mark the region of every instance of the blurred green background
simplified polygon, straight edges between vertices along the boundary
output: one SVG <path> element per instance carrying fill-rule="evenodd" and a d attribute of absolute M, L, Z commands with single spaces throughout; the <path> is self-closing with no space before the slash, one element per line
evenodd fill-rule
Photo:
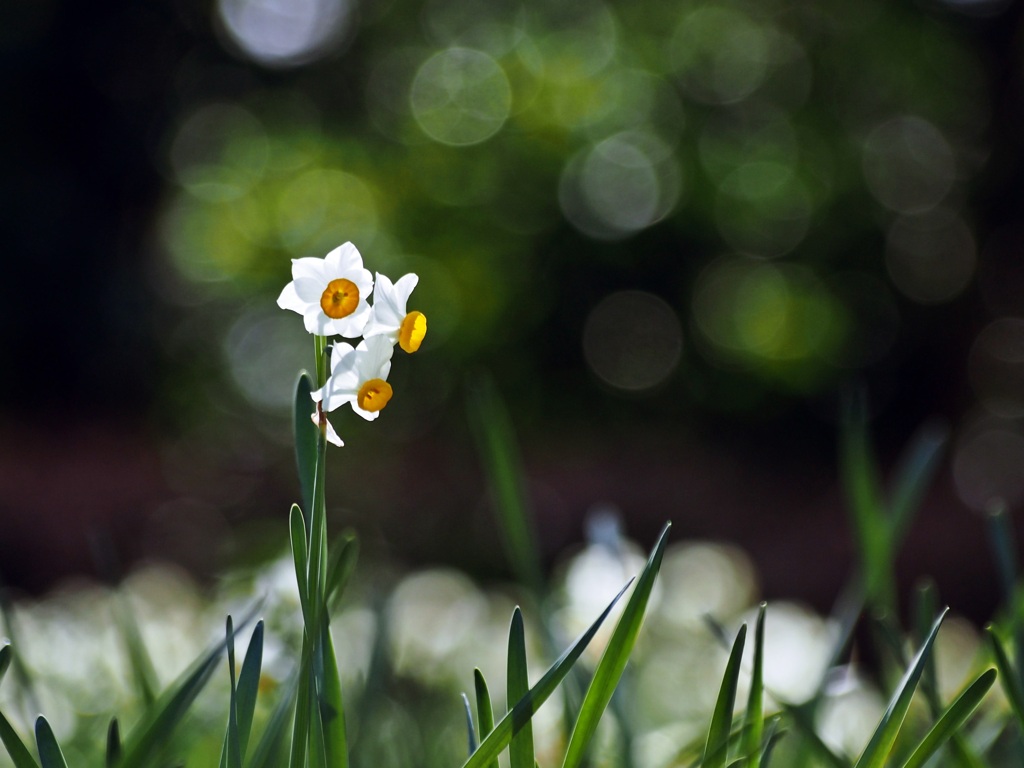
<path fill-rule="evenodd" d="M 255 0 L 116 2 L 99 7 L 44 0 L 4 6 L 0 29 L 0 224 L 6 262 L 0 306 L 0 577 L 22 588 L 40 590 L 64 575 L 166 556 L 205 576 L 284 546 L 286 511 L 297 495 L 288 404 L 298 368 L 311 366 L 312 339 L 274 303 L 296 257 L 318 256 L 351 239 L 372 271 L 421 275 L 412 306 L 427 313 L 430 331 L 420 352 L 394 365 L 395 400 L 372 425 L 343 413 L 334 420 L 349 445 L 330 454 L 332 524 L 355 526 L 370 552 L 412 564 L 445 563 L 490 579 L 508 573 L 466 419 L 467 387 L 490 375 L 507 403 L 522 443 L 542 549 L 549 560 L 579 538 L 593 504 L 615 504 L 629 536 L 648 543 L 667 518 L 678 538 L 732 539 L 752 554 L 763 592 L 828 605 L 851 557 L 834 457 L 841 392 L 864 388 L 883 467 L 923 422 L 937 416 L 951 429 L 949 459 L 912 532 L 900 575 L 934 574 L 945 597 L 962 611 L 985 618 L 995 602 L 988 559 L 979 512 L 997 495 L 1015 508 L 1024 498 L 1024 189 L 1021 158 L 1024 51 L 1021 5 L 997 0 L 878 2 L 514 0 Z"/>

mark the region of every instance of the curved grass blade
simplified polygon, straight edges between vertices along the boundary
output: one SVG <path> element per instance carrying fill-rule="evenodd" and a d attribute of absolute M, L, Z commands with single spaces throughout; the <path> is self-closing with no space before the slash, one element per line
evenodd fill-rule
<path fill-rule="evenodd" d="M 943 610 L 935 620 L 928 635 L 897 688 L 887 708 L 860 758 L 857 762 L 855 768 L 880 768 L 884 766 L 902 725 L 939 628 L 949 608 Z"/>
<path fill-rule="evenodd" d="M 38 764 L 30 752 L 4 715 L 0 712 L 0 739 L 14 764 L 15 768 L 39 768 Z"/>
<path fill-rule="evenodd" d="M 507 663 L 507 705 L 510 711 L 519 700 L 528 694 L 529 687 L 525 641 L 525 630 L 521 610 L 517 605 L 513 612 L 509 633 Z M 534 768 L 535 762 L 534 744 L 531 720 L 526 718 L 513 736 L 509 744 L 509 768 Z"/>
<path fill-rule="evenodd" d="M 610 603 L 594 622 L 551 666 L 529 691 L 495 726 L 488 736 L 482 740 L 476 752 L 463 764 L 463 768 L 485 768 L 498 756 L 514 735 L 552 693 L 573 667 L 612 609 L 628 588 L 628 583 Z"/>
<path fill-rule="evenodd" d="M 124 595 L 119 595 L 114 605 L 114 610 L 127 655 L 134 683 L 140 698 L 148 708 L 155 702 L 157 689 L 155 668 L 143 641 L 136 619 Z"/>
<path fill-rule="evenodd" d="M 293 426 L 296 460 L 301 492 L 302 508 L 307 510 L 312 509 L 314 490 L 314 480 L 317 452 L 317 440 L 318 430 L 310 418 L 315 406 L 311 397 L 313 383 L 307 372 L 301 371 L 296 383 L 293 407 Z"/>
<path fill-rule="evenodd" d="M 931 729 L 904 764 L 902 768 L 922 768 L 929 759 L 942 747 L 945 742 L 958 733 L 961 726 L 974 711 L 988 692 L 995 681 L 997 674 L 996 670 L 990 668 L 980 675 L 949 707 Z"/>
<path fill-rule="evenodd" d="M 595 670 L 581 706 L 569 742 L 563 762 L 563 768 L 576 768 L 583 763 L 588 748 L 600 720 L 619 682 L 638 635 L 653 586 L 660 568 L 664 550 L 671 524 L 667 523 L 663 528 L 644 568 L 636 581 L 635 587 L 625 606 L 609 641 Z"/>
<path fill-rule="evenodd" d="M 43 716 L 39 716 L 36 721 L 36 736 L 37 746 L 39 753 L 41 768 L 67 768 L 67 764 L 57 741 L 50 726 Z"/>
<path fill-rule="evenodd" d="M 893 543 L 898 544 L 903 538 L 914 514 L 919 506 L 927 488 L 931 483 L 940 464 L 944 447 L 948 439 L 949 429 L 945 424 L 936 421 L 925 425 L 918 431 L 895 471 L 895 481 L 888 495 L 889 502 L 888 507 Z"/>
<path fill-rule="evenodd" d="M 745 726 L 740 749 L 742 754 L 747 756 L 745 764 L 749 768 L 759 768 L 762 758 L 762 740 L 764 732 L 764 724 L 763 703 L 764 699 L 763 682 L 763 656 L 766 604 L 762 602 L 759 607 L 755 628 L 754 656 L 750 687 L 745 717 Z"/>
<path fill-rule="evenodd" d="M 474 671 L 474 682 L 480 740 L 486 738 L 494 728 L 493 710 L 487 683 L 481 671 L 477 667 Z M 484 768 L 498 768 L 498 762 L 496 758 Z"/>
<path fill-rule="evenodd" d="M 240 760 L 246 755 L 254 715 L 262 666 L 264 623 L 261 619 L 256 625 L 249 642 L 238 679 L 236 691 L 238 742 Z"/>
<path fill-rule="evenodd" d="M 473 720 L 471 704 L 466 694 L 462 692 L 461 696 L 463 701 L 466 720 L 467 732 L 468 755 L 471 755 L 476 750 L 478 743 L 476 735 L 475 726 Z"/>
<path fill-rule="evenodd" d="M 742 655 L 747 628 L 744 623 L 738 632 L 731 651 L 710 725 L 701 768 L 724 768 L 727 760 L 728 746 L 732 725 L 732 717 L 741 666 Z"/>
<path fill-rule="evenodd" d="M 295 711 L 292 723 L 292 739 L 288 765 L 292 768 L 305 768 L 306 764 L 308 735 L 310 730 L 310 688 L 312 657 L 311 644 L 308 635 L 304 633 L 301 648 Z"/>
<path fill-rule="evenodd" d="M 117 718 L 112 718 L 108 727 L 106 744 L 105 761 L 106 768 L 115 768 L 119 763 L 122 753 L 119 724 Z"/>
<path fill-rule="evenodd" d="M 540 565 L 530 509 L 525 489 L 521 462 L 511 422 L 492 381 L 487 376 L 479 376 L 472 387 L 468 400 L 470 421 L 497 511 L 507 551 L 514 571 L 519 580 L 539 594 L 542 590 L 544 581 Z"/>
<path fill-rule="evenodd" d="M 988 635 L 1000 681 L 1003 690 L 1017 719 L 1019 727 L 1024 728 L 1024 689 L 1021 685 L 1000 639 L 997 635 L 994 627 L 990 625 L 985 629 Z"/>
<path fill-rule="evenodd" d="M 3 678 L 11 664 L 13 651 L 10 643 L 4 643 L 0 648 L 0 683 L 2 683 Z"/>

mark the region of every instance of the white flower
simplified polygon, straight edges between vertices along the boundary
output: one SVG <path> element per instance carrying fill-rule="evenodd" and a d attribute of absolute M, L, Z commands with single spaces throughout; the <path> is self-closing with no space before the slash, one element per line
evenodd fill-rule
<path fill-rule="evenodd" d="M 368 338 L 379 334 L 388 338 L 392 344 L 398 343 L 405 352 L 410 353 L 417 351 L 427 331 L 426 315 L 418 311 L 408 312 L 407 307 L 409 296 L 418 283 L 418 276 L 413 273 L 407 274 L 393 284 L 387 276 L 377 273 L 373 294 L 373 303 L 371 316 L 363 332 L 364 337 Z"/>
<path fill-rule="evenodd" d="M 312 398 L 322 403 L 323 410 L 332 411 L 346 403 L 350 403 L 354 411 L 365 419 L 374 420 L 391 399 L 392 389 L 386 380 L 390 372 L 393 346 L 385 336 L 379 335 L 365 339 L 356 347 L 344 342 L 336 343 L 332 346 L 331 374 L 324 387 L 312 393 Z"/>
<path fill-rule="evenodd" d="M 311 419 L 313 423 L 317 428 L 321 428 L 321 423 L 323 426 L 325 437 L 328 442 L 339 447 L 343 447 L 344 443 L 335 429 L 320 408 L 311 413 Z"/>
<path fill-rule="evenodd" d="M 322 336 L 338 335 L 349 338 L 359 338 L 370 315 L 370 307 L 367 299 L 374 285 L 371 273 L 363 267 L 361 255 L 352 243 L 348 242 L 331 251 L 325 258 L 306 257 L 292 260 L 292 281 L 285 286 L 277 301 L 280 308 L 292 310 L 302 315 L 307 332 Z"/>

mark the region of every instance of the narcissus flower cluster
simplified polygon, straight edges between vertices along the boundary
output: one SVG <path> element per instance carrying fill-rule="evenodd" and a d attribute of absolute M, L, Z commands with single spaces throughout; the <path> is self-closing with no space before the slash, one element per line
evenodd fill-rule
<path fill-rule="evenodd" d="M 311 394 L 317 406 L 312 418 L 333 444 L 341 446 L 343 442 L 324 415 L 347 402 L 363 419 L 374 420 L 393 397 L 392 386 L 387 382 L 395 344 L 409 354 L 418 350 L 426 333 L 426 316 L 421 312 L 408 310 L 409 297 L 419 281 L 417 275 L 409 273 L 393 283 L 387 276 L 377 273 L 375 278 L 364 268 L 361 255 L 352 243 L 345 243 L 321 258 L 307 257 L 292 260 L 292 281 L 285 286 L 278 299 L 278 306 L 302 314 L 306 331 L 319 336 L 339 336 L 349 339 L 363 338 L 355 345 L 337 341 L 332 345 L 328 378 L 321 388 Z"/>

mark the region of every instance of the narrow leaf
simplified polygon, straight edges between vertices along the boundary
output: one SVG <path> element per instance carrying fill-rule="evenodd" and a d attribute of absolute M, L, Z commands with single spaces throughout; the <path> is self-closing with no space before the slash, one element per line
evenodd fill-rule
<path fill-rule="evenodd" d="M 747 629 L 745 623 L 740 629 L 734 642 L 726 668 L 710 726 L 701 768 L 721 768 L 726 765 L 729 739 L 732 727 L 732 717 L 741 666 L 742 655 Z"/>
<path fill-rule="evenodd" d="M 2 683 L 3 678 L 12 661 L 12 649 L 10 643 L 4 643 L 0 648 L 0 683 Z"/>
<path fill-rule="evenodd" d="M 481 671 L 477 667 L 474 671 L 474 680 L 477 709 L 477 716 L 479 724 L 479 735 L 481 740 L 486 738 L 494 728 L 493 710 L 487 683 Z M 498 763 L 496 759 L 484 768 L 498 768 Z"/>
<path fill-rule="evenodd" d="M 521 611 L 518 606 L 514 609 L 509 631 L 507 665 L 507 706 L 511 711 L 515 703 L 528 694 L 529 688 L 525 642 L 525 630 Z M 535 760 L 533 737 L 531 721 L 527 718 L 510 740 L 509 749 L 510 768 L 534 768 Z"/>
<path fill-rule="evenodd" d="M 753 665 L 745 719 L 744 735 L 741 746 L 741 753 L 747 756 L 745 765 L 749 768 L 759 768 L 761 761 L 762 740 L 764 731 L 764 722 L 763 703 L 764 699 L 763 684 L 763 657 L 766 604 L 761 602 L 755 626 L 755 639 Z"/>
<path fill-rule="evenodd" d="M 293 426 L 296 460 L 301 492 L 302 508 L 308 510 L 312 509 L 314 489 L 314 478 L 316 462 L 318 429 L 313 423 L 311 417 L 315 407 L 311 394 L 314 388 L 309 375 L 303 370 L 299 376 L 296 384 L 293 414 Z"/>
<path fill-rule="evenodd" d="M 928 487 L 931 483 L 940 464 L 943 449 L 948 438 L 948 428 L 941 422 L 932 422 L 924 426 L 914 438 L 906 453 L 901 459 L 895 473 L 895 481 L 889 495 L 889 512 L 894 545 L 901 541 Z"/>
<path fill-rule="evenodd" d="M 902 725 L 939 628 L 948 610 L 944 609 L 934 621 L 931 631 L 906 672 L 865 749 L 857 763 L 855 768 L 880 768 L 884 766 Z"/>
<path fill-rule="evenodd" d="M 471 755 L 476 750 L 478 742 L 477 740 L 470 701 L 466 694 L 462 692 L 461 696 L 463 701 L 466 721 L 468 740 L 468 755 Z"/>
<path fill-rule="evenodd" d="M 257 699 L 262 665 L 264 624 L 261 619 L 256 624 L 248 645 L 237 683 L 236 694 L 238 741 L 240 758 L 245 758 Z"/>
<path fill-rule="evenodd" d="M 114 768 L 118 765 L 122 755 L 122 748 L 120 736 L 120 732 L 118 720 L 115 716 L 111 720 L 108 727 L 106 744 L 105 763 L 106 768 Z"/>
<path fill-rule="evenodd" d="M 923 768 L 924 764 L 938 751 L 945 742 L 957 733 L 962 725 L 978 706 L 995 681 L 997 674 L 995 669 L 988 669 L 977 678 L 951 705 L 931 729 L 904 764 L 903 768 Z"/>
<path fill-rule="evenodd" d="M 281 753 L 294 705 L 298 681 L 297 675 L 293 675 L 285 691 L 276 704 L 270 718 L 263 728 L 260 738 L 247 763 L 247 768 L 276 768 L 287 763 L 282 758 Z"/>
<path fill-rule="evenodd" d="M 298 675 L 298 683 L 292 732 L 291 750 L 288 764 L 290 768 L 305 768 L 310 727 L 310 688 L 312 661 L 312 651 L 308 634 L 303 634 Z"/>
<path fill-rule="evenodd" d="M 1024 729 L 1024 690 L 1003 646 L 1002 641 L 997 635 L 993 626 L 989 625 L 986 629 L 993 652 L 995 665 L 998 671 L 1000 683 L 1021 728 Z"/>
<path fill-rule="evenodd" d="M 226 641 L 230 689 L 228 721 L 222 748 L 220 764 L 221 768 L 241 768 L 241 761 L 239 749 L 237 707 L 235 654 L 233 622 L 229 614 L 226 620 Z"/>
<path fill-rule="evenodd" d="M 137 622 L 125 595 L 119 595 L 113 607 L 132 673 L 132 678 L 139 696 L 147 707 L 153 704 L 156 698 L 157 679 L 154 666 L 143 641 Z"/>
<path fill-rule="evenodd" d="M 340 546 L 336 546 L 331 554 L 328 567 L 326 589 L 327 598 L 330 612 L 335 612 L 355 567 L 359 551 L 359 544 L 354 535 L 348 535 L 341 541 Z"/>
<path fill-rule="evenodd" d="M 30 752 L 4 715 L 0 713 L 0 739 L 12 760 L 16 768 L 39 768 L 38 764 Z"/>
<path fill-rule="evenodd" d="M 328 623 L 322 623 L 323 664 L 317 675 L 320 694 L 318 702 L 327 763 L 332 768 L 347 768 L 349 761 L 346 728 L 339 672 L 333 642 Z"/>
<path fill-rule="evenodd" d="M 307 526 L 302 512 L 298 505 L 292 504 L 289 516 L 290 542 L 301 606 L 305 624 L 308 626 L 311 620 L 309 607 L 308 556 Z"/>
<path fill-rule="evenodd" d="M 582 764 L 591 740 L 597 729 L 598 724 L 619 682 L 638 635 L 653 586 L 660 568 L 671 524 L 665 524 L 644 568 L 639 577 L 597 666 L 585 696 L 569 741 L 563 763 L 563 768 L 576 768 Z"/>
<path fill-rule="evenodd" d="M 569 672 L 594 636 L 609 613 L 628 588 L 628 583 L 605 609 L 595 621 L 551 666 L 536 684 L 530 690 L 495 726 L 489 735 L 482 740 L 476 752 L 464 763 L 463 768 L 485 768 L 495 759 L 509 742 L 514 734 L 527 722 Z"/>
<path fill-rule="evenodd" d="M 39 716 L 36 721 L 36 741 L 42 768 L 67 768 L 66 761 L 50 726 L 43 716 Z"/>

